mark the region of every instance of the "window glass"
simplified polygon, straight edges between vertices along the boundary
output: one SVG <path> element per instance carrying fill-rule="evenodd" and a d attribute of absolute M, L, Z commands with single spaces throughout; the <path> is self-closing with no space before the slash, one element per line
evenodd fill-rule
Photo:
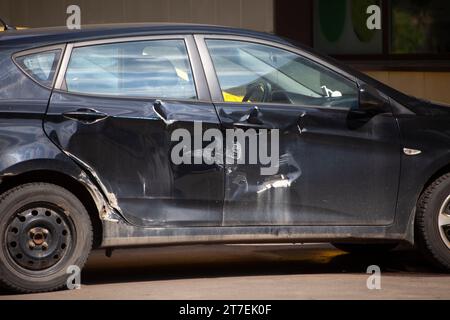
<path fill-rule="evenodd" d="M 195 87 L 186 47 L 183 40 L 156 40 L 151 41 L 127 42 L 74 48 L 65 76 L 65 86 L 68 91 L 81 93 L 141 97 L 150 97 L 184 99 L 196 99 Z"/>
<path fill-rule="evenodd" d="M 447 0 L 434 0 L 420 1 L 392 0 L 391 4 L 392 8 L 392 29 L 391 52 L 398 54 L 438 53 L 450 53 L 450 37 L 448 34 L 450 27 L 450 2 Z"/>
<path fill-rule="evenodd" d="M 16 60 L 17 64 L 30 76 L 35 80 L 43 85 L 48 86 L 52 85 L 60 55 L 60 50 L 55 50 L 51 51 L 43 52 L 17 57 Z"/>
<path fill-rule="evenodd" d="M 225 40 L 206 40 L 212 58 L 225 102 L 261 102 L 293 104 L 350 108 L 358 102 L 358 92 L 355 84 L 330 70 L 291 52 L 269 46 L 249 42 Z"/>

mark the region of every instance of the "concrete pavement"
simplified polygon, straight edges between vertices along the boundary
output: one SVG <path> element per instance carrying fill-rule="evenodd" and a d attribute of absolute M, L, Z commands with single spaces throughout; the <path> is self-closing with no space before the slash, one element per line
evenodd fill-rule
<path fill-rule="evenodd" d="M 103 251 L 94 252 L 82 274 L 82 288 L 78 290 L 26 295 L 17 295 L 4 291 L 0 291 L 0 299 L 198 299 L 406 299 L 450 299 L 450 274 L 442 274 L 431 268 L 414 252 L 409 250 L 395 251 L 380 257 L 360 257 L 346 254 L 328 245 L 217 245 L 203 246 L 163 247 L 144 249 L 116 250 L 111 258 L 106 258 Z M 366 272 L 369 265 L 379 265 L 382 271 L 381 290 L 368 290 L 366 283 L 369 276 Z"/>

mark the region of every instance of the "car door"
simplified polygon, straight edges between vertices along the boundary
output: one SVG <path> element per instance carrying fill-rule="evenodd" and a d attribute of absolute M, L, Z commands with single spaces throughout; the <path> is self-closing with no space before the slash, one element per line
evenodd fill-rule
<path fill-rule="evenodd" d="M 193 133 L 196 121 L 201 121 L 204 129 L 219 128 L 219 121 L 205 85 L 204 75 L 199 65 L 199 59 L 192 36 L 145 37 L 94 41 L 69 45 L 62 64 L 62 70 L 57 80 L 44 123 L 45 131 L 52 141 L 84 168 L 99 185 L 112 204 L 131 223 L 138 226 L 163 226 L 167 227 L 202 226 L 216 226 L 222 223 L 223 179 L 223 168 L 214 164 L 196 165 L 192 162 L 176 163 L 172 162 L 172 149 L 179 143 L 174 133 L 180 130 L 189 134 Z"/>
<path fill-rule="evenodd" d="M 212 36 L 195 36 L 206 69 L 213 70 L 207 74 L 214 102 L 224 131 L 244 133 L 245 139 L 232 137 L 224 153 L 230 155 L 230 149 L 234 159 L 226 162 L 224 214 L 224 224 L 229 226 L 254 225 L 388 225 L 394 220 L 400 169 L 400 145 L 398 127 L 387 100 L 382 103 L 383 107 L 374 114 L 365 113 L 359 106 L 359 89 L 355 79 L 336 70 L 330 65 L 296 49 L 260 40 L 240 37 Z"/>

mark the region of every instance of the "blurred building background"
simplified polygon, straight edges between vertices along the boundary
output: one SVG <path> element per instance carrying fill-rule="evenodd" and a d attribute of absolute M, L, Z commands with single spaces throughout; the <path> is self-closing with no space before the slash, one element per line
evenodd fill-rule
<path fill-rule="evenodd" d="M 37 27 L 65 25 L 67 16 L 66 9 L 71 3 L 81 6 L 81 24 L 136 22 L 187 22 L 226 25 L 275 33 L 296 40 L 337 58 L 398 89 L 418 97 L 450 103 L 450 1 L 446 0 L 304 0 L 300 1 L 284 0 L 0 0 L 0 16 L 9 23 L 16 26 Z M 370 15 L 366 13 L 367 6 L 377 4 L 381 9 L 382 30 L 369 30 L 366 26 L 366 22 Z"/>

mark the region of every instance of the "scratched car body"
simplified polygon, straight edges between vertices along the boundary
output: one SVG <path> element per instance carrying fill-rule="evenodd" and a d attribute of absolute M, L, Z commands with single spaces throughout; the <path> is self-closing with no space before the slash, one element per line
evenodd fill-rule
<path fill-rule="evenodd" d="M 343 250 L 368 253 L 392 248 L 400 242 L 416 243 L 431 260 L 441 267 L 450 268 L 449 216 L 450 174 L 450 108 L 405 95 L 331 59 L 273 35 L 231 28 L 196 25 L 145 24 L 141 25 L 87 26 L 80 30 L 58 28 L 5 31 L 0 34 L 0 227 L 0 281 L 12 289 L 24 292 L 53 290 L 65 286 L 69 265 L 83 266 L 92 248 L 101 248 L 202 243 L 279 243 L 331 242 Z M 242 163 L 174 164 L 170 157 L 174 130 L 183 129 L 193 133 L 195 122 L 202 122 L 202 129 L 279 129 L 279 168 L 275 174 L 262 176 L 259 165 Z"/>

